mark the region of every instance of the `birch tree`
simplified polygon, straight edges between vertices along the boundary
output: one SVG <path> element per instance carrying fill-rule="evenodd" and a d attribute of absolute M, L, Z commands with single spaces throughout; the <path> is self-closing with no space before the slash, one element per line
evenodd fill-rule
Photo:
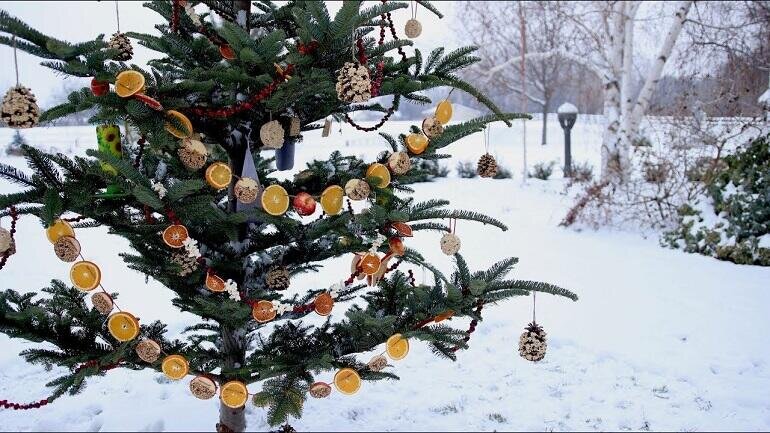
<path fill-rule="evenodd" d="M 526 59 L 530 61 L 553 58 L 559 58 L 578 63 L 593 71 L 602 82 L 604 90 L 603 113 L 607 121 L 602 140 L 602 177 L 622 182 L 629 167 L 629 150 L 633 141 L 638 138 L 641 121 L 650 104 L 650 100 L 685 23 L 693 1 L 682 1 L 675 4 L 673 14 L 669 18 L 661 41 L 652 34 L 652 39 L 658 48 L 652 65 L 645 74 L 641 90 L 636 98 L 633 92 L 633 70 L 635 62 L 634 38 L 637 24 L 637 15 L 642 3 L 638 1 L 616 1 L 612 2 L 574 2 L 557 18 L 570 24 L 566 27 L 576 42 L 572 50 L 561 47 L 527 54 Z M 506 59 L 500 59 L 495 66 L 479 71 L 491 79 L 520 60 L 518 56 L 512 56 Z"/>

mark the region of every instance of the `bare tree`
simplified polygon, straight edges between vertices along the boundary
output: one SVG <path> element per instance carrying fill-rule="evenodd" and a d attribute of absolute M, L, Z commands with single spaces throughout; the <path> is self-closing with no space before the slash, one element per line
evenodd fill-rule
<path fill-rule="evenodd" d="M 602 143 L 602 175 L 622 182 L 629 167 L 629 150 L 632 142 L 637 138 L 641 121 L 650 104 L 651 98 L 682 29 L 693 1 L 684 1 L 676 3 L 662 41 L 656 41 L 658 48 L 654 61 L 644 77 L 644 84 L 636 99 L 633 94 L 634 41 L 637 15 L 642 3 L 638 1 L 623 1 L 597 2 L 568 2 L 557 19 L 576 42 L 573 51 L 561 45 L 553 49 L 527 53 L 527 61 L 538 61 L 553 58 L 566 59 L 580 64 L 591 70 L 601 79 L 604 89 L 604 102 L 603 113 L 607 121 Z M 514 56 L 499 59 L 496 65 L 482 71 L 490 80 L 520 60 Z"/>
<path fill-rule="evenodd" d="M 567 46 L 569 35 L 563 21 L 558 18 L 564 14 L 563 9 L 567 7 L 565 2 L 557 1 L 539 1 L 514 3 L 508 2 L 488 2 L 466 1 L 457 7 L 461 12 L 465 36 L 475 45 L 480 47 L 479 52 L 482 58 L 479 69 L 488 69 L 507 59 L 520 58 L 525 44 L 528 52 L 542 52 L 562 49 Z M 525 82 L 521 82 L 520 65 L 512 64 L 492 76 L 471 71 L 474 80 L 486 83 L 487 89 L 508 91 L 517 97 L 524 97 L 539 108 L 543 114 L 541 144 L 547 144 L 547 130 L 546 126 L 547 114 L 553 108 L 553 99 L 558 89 L 564 85 L 569 76 L 564 71 L 570 67 L 568 61 L 558 56 L 543 58 L 534 58 L 527 61 Z M 523 29 L 519 26 L 521 13 L 525 18 L 525 25 Z M 522 33 L 527 36 L 522 40 Z"/>

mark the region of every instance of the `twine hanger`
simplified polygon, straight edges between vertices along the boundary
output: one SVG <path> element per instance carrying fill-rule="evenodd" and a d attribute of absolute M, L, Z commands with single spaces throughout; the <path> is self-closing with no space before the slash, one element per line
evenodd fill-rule
<path fill-rule="evenodd" d="M 413 0 L 411 2 L 410 0 L 411 12 L 411 18 L 416 20 L 416 12 L 417 14 L 416 2 Z"/>
<path fill-rule="evenodd" d="M 117 32 L 120 33 L 120 24 L 119 5 L 119 1 L 117 0 L 115 0 L 116 22 L 117 20 Z"/>
<path fill-rule="evenodd" d="M 14 59 L 15 74 L 16 82 L 16 87 L 19 87 L 19 72 L 17 56 L 17 49 L 16 38 L 15 34 L 12 38 L 12 43 Z"/>
<path fill-rule="evenodd" d="M 533 297 L 533 301 L 532 318 L 533 316 L 532 322 L 535 323 L 536 323 L 536 292 L 533 291 L 532 293 Z"/>
<path fill-rule="evenodd" d="M 489 154 L 489 145 L 491 128 L 487 124 L 484 129 L 484 139 L 485 153 Z"/>

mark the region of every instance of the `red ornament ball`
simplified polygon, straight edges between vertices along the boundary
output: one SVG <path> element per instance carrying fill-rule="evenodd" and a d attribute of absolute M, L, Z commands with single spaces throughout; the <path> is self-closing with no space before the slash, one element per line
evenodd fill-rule
<path fill-rule="evenodd" d="M 106 95 L 109 91 L 110 87 L 108 82 L 104 81 L 100 81 L 95 78 L 93 78 L 90 85 L 93 94 L 98 97 Z"/>
<path fill-rule="evenodd" d="M 316 208 L 316 202 L 314 198 L 309 194 L 305 192 L 300 192 L 294 197 L 293 201 L 293 205 L 295 209 L 300 216 L 306 216 L 310 215 L 314 213 Z"/>

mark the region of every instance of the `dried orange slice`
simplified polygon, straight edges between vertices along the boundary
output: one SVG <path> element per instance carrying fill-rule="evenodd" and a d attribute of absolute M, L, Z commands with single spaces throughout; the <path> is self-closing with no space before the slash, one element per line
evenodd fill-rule
<path fill-rule="evenodd" d="M 163 373 L 171 380 L 180 380 L 188 374 L 189 370 L 189 365 L 186 359 L 180 355 L 169 355 L 163 359 L 161 367 Z"/>
<path fill-rule="evenodd" d="M 411 153 L 415 154 L 419 154 L 423 153 L 426 149 L 428 145 L 428 138 L 424 134 L 420 133 L 413 133 L 406 137 L 408 138 L 406 140 L 407 147 Z"/>
<path fill-rule="evenodd" d="M 450 309 L 443 312 L 439 314 L 434 317 L 434 321 L 437 323 L 450 318 L 454 316 L 454 311 Z"/>
<path fill-rule="evenodd" d="M 255 320 L 260 323 L 264 323 L 268 322 L 272 320 L 276 317 L 277 313 L 272 302 L 267 300 L 260 300 L 253 305 L 252 310 L 252 315 Z"/>
<path fill-rule="evenodd" d="M 207 288 L 213 292 L 223 292 L 225 289 L 225 281 L 220 277 L 212 273 L 208 273 L 206 277 L 205 284 Z"/>
<path fill-rule="evenodd" d="M 248 391 L 246 385 L 239 381 L 229 381 L 223 385 L 220 394 L 220 398 L 223 404 L 234 409 L 244 406 L 248 399 Z"/>
<path fill-rule="evenodd" d="M 235 53 L 231 46 L 228 44 L 224 44 L 219 46 L 219 50 L 220 54 L 224 59 L 229 60 L 234 60 L 236 57 Z"/>
<path fill-rule="evenodd" d="M 323 292 L 317 296 L 314 302 L 314 309 L 316 313 L 322 316 L 328 316 L 332 312 L 334 304 L 334 300 L 331 295 L 327 292 Z"/>
<path fill-rule="evenodd" d="M 390 184 L 391 178 L 390 172 L 386 166 L 380 163 L 372 163 L 368 168 L 366 172 L 366 177 L 375 177 L 380 180 L 374 185 L 380 188 L 385 188 Z"/>
<path fill-rule="evenodd" d="M 412 228 L 408 224 L 401 222 L 392 222 L 391 227 L 398 232 L 401 236 L 406 237 L 411 237 L 413 236 L 413 232 Z"/>
<path fill-rule="evenodd" d="M 82 291 L 89 291 L 94 289 L 99 286 L 101 277 L 101 272 L 98 266 L 92 262 L 88 261 L 80 261 L 73 264 L 70 271 L 70 276 L 72 284 L 78 289 Z"/>
<path fill-rule="evenodd" d="M 442 125 L 448 123 L 451 119 L 453 112 L 453 108 L 451 102 L 447 99 L 440 101 L 437 107 L 434 114 L 436 118 Z"/>
<path fill-rule="evenodd" d="M 388 355 L 394 360 L 399 360 L 405 358 L 409 351 L 409 343 L 407 339 L 403 338 L 401 334 L 397 333 L 392 336 L 387 340 L 386 345 L 386 351 Z"/>
<path fill-rule="evenodd" d="M 174 119 L 176 123 L 166 122 L 165 124 L 165 128 L 169 133 L 178 138 L 183 139 L 192 137 L 194 130 L 191 121 L 185 115 L 178 111 L 174 110 L 167 110 L 166 115 Z M 183 127 L 180 129 L 175 125 L 179 124 Z"/>
<path fill-rule="evenodd" d="M 145 78 L 143 74 L 134 70 L 127 70 L 120 73 L 116 76 L 115 89 L 115 93 L 120 97 L 126 98 L 132 96 L 137 93 L 144 91 L 145 87 Z"/>
<path fill-rule="evenodd" d="M 220 190 L 228 187 L 232 180 L 232 171 L 228 165 L 228 164 L 221 162 L 215 162 L 208 167 L 205 174 L 205 178 L 208 184 L 215 189 Z"/>
<path fill-rule="evenodd" d="M 360 389 L 361 383 L 361 379 L 358 373 L 354 370 L 350 368 L 343 368 L 336 373 L 334 377 L 334 383 L 339 392 L 348 395 L 355 394 Z"/>
<path fill-rule="evenodd" d="M 381 259 L 375 254 L 371 252 L 364 254 L 358 264 L 358 266 L 365 275 L 374 275 L 379 270 L 381 263 Z"/>
<path fill-rule="evenodd" d="M 132 340 L 138 336 L 140 331 L 139 321 L 132 314 L 125 312 L 117 312 L 109 316 L 107 326 L 110 333 L 116 340 L 123 342 Z"/>
<path fill-rule="evenodd" d="M 403 241 L 398 237 L 393 237 L 389 239 L 389 245 L 391 253 L 396 256 L 402 256 L 405 252 L 405 247 Z"/>
<path fill-rule="evenodd" d="M 189 236 L 188 232 L 185 226 L 180 224 L 174 224 L 165 229 L 162 235 L 164 242 L 170 247 L 175 248 L 179 248 L 183 247 L 185 241 Z"/>
<path fill-rule="evenodd" d="M 338 185 L 333 185 L 328 187 L 322 192 L 320 200 L 321 205 L 324 211 L 328 215 L 336 215 L 340 213 L 343 207 L 344 189 Z"/>
<path fill-rule="evenodd" d="M 261 203 L 264 210 L 270 215 L 277 216 L 283 215 L 287 210 L 289 206 L 289 196 L 286 190 L 280 185 L 275 184 L 267 187 L 263 192 L 261 199 Z"/>
<path fill-rule="evenodd" d="M 46 234 L 49 241 L 54 245 L 62 236 L 70 236 L 74 237 L 75 235 L 74 231 L 70 224 L 63 220 L 58 219 L 46 229 Z"/>

